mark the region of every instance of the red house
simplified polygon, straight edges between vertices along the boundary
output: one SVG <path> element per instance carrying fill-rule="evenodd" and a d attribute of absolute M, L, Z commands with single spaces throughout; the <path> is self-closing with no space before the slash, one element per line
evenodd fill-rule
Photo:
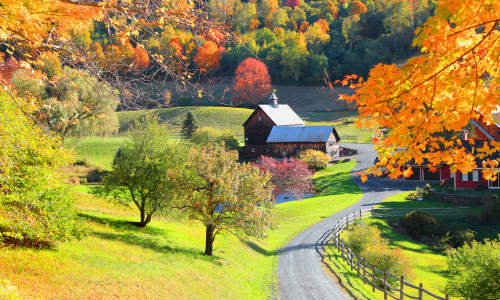
<path fill-rule="evenodd" d="M 404 180 L 431 181 L 444 181 L 453 178 L 453 185 L 455 189 L 463 189 L 476 188 L 479 184 L 490 189 L 500 189 L 500 176 L 494 181 L 484 179 L 482 175 L 482 168 L 478 168 L 469 173 L 451 172 L 449 166 L 445 164 L 437 166 L 438 170 L 437 172 L 430 172 L 428 167 L 424 165 L 416 165 L 408 164 L 412 168 L 413 174 L 408 178 L 404 178 Z M 500 109 L 493 113 L 498 122 L 490 125 L 487 125 L 482 118 L 470 120 L 474 128 L 474 139 L 477 145 L 469 145 L 471 152 L 474 147 L 481 147 L 485 141 L 500 141 Z M 497 152 L 488 159 L 499 159 L 499 154 Z M 479 160 L 477 165 L 480 165 Z"/>

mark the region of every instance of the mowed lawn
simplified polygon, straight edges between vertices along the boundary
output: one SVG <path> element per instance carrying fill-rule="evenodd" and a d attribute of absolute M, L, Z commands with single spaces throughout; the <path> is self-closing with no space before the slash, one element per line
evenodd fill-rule
<path fill-rule="evenodd" d="M 432 249 L 428 246 L 416 241 L 405 235 L 399 233 L 389 226 L 386 219 L 374 218 L 365 219 L 366 223 L 377 226 L 385 238 L 389 240 L 390 246 L 401 247 L 403 252 L 410 260 L 413 267 L 413 276 L 408 280 L 415 285 L 422 283 L 424 288 L 444 297 L 444 289 L 448 279 L 448 271 L 446 254 Z M 332 248 L 327 251 L 330 256 L 328 262 L 331 267 L 341 276 L 344 283 L 353 294 L 360 299 L 383 299 L 383 293 L 379 291 L 372 293 L 371 287 L 360 279 L 355 271 L 352 271 L 341 259 L 336 257 L 339 253 Z M 470 208 L 468 216 L 460 216 L 438 217 L 438 220 L 452 226 L 462 229 L 469 228 L 477 232 L 477 236 L 481 239 L 486 238 L 495 238 L 500 230 L 500 225 L 491 226 L 475 224 L 476 222 L 470 220 L 477 217 L 480 212 L 480 207 Z M 388 198 L 377 207 L 394 208 L 410 208 L 414 209 L 426 207 L 454 207 L 454 205 L 439 202 L 429 201 L 413 201 L 405 199 L 410 192 L 406 192 Z M 419 294 L 412 291 L 411 295 L 416 296 Z M 406 292 L 410 292 L 409 288 Z"/>
<path fill-rule="evenodd" d="M 277 229 L 270 231 L 264 240 L 240 240 L 229 234 L 219 235 L 215 242 L 214 257 L 203 256 L 204 236 L 204 227 L 196 221 L 157 218 L 143 230 L 128 223 L 137 220 L 138 214 L 136 210 L 124 208 L 88 195 L 85 186 L 75 187 L 76 203 L 89 234 L 83 239 L 59 244 L 55 249 L 43 250 L 16 248 L 3 248 L 0 252 L 0 278 L 7 280 L 18 289 L 20 296 L 27 298 L 70 298 L 103 299 L 118 298 L 141 299 L 266 299 L 276 293 L 276 282 L 277 250 L 300 231 L 328 216 L 351 205 L 360 199 L 361 191 L 349 176 L 355 162 L 349 162 L 333 165 L 315 174 L 315 185 L 320 191 L 316 197 L 277 205 L 276 214 L 280 224 Z"/>

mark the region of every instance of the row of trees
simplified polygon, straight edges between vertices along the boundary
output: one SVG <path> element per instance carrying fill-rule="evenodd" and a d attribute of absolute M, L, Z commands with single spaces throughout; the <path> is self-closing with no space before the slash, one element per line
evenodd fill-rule
<path fill-rule="evenodd" d="M 272 186 L 269 175 L 261 172 L 257 167 L 248 163 L 238 163 L 238 153 L 227 149 L 222 145 L 210 144 L 198 147 L 191 147 L 181 144 L 173 144 L 165 135 L 162 127 L 154 121 L 149 121 L 136 127 L 129 141 L 123 145 L 114 160 L 112 170 L 104 179 L 104 184 L 94 189 L 95 194 L 108 196 L 125 205 L 134 205 L 140 212 L 139 226 L 143 227 L 147 225 L 155 214 L 166 214 L 175 210 L 181 211 L 183 217 L 198 220 L 206 227 L 205 254 L 212 255 L 214 240 L 219 233 L 228 231 L 240 237 L 253 236 L 262 237 L 265 231 L 273 225 L 273 209 Z"/>
<path fill-rule="evenodd" d="M 281 161 L 268 157 L 263 157 L 256 163 L 238 163 L 238 154 L 232 145 L 224 143 L 228 139 L 205 128 L 193 130 L 194 118 L 188 113 L 183 131 L 191 143 L 173 143 L 164 133 L 164 128 L 153 118 L 148 118 L 144 121 L 136 123 L 132 129 L 130 140 L 124 144 L 114 158 L 112 169 L 103 181 L 103 185 L 94 188 L 93 193 L 100 196 L 107 196 L 121 204 L 134 206 L 140 211 L 140 220 L 137 225 L 144 228 L 156 214 L 170 214 L 175 211 L 180 212 L 180 216 L 201 221 L 206 230 L 205 255 L 212 255 L 214 241 L 218 233 L 226 231 L 230 232 L 241 238 L 249 236 L 262 237 L 265 231 L 275 224 L 273 217 L 274 195 L 285 193 L 301 196 L 312 189 L 312 171 L 305 162 L 292 159 Z"/>

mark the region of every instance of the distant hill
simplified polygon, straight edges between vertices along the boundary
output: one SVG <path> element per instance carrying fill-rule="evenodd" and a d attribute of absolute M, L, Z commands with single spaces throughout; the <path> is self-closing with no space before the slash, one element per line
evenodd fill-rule
<path fill-rule="evenodd" d="M 354 110 L 353 106 L 347 104 L 343 101 L 338 100 L 338 95 L 351 92 L 346 88 L 336 88 L 332 90 L 323 86 L 305 86 L 283 85 L 273 85 L 272 87 L 277 90 L 277 94 L 280 103 L 289 104 L 296 112 L 327 111 L 337 111 Z M 231 83 L 200 84 L 202 95 L 201 99 L 198 94 L 199 90 L 194 88 L 181 89 L 173 84 L 157 85 L 154 90 L 150 89 L 144 92 L 152 99 L 156 99 L 157 103 L 165 103 L 164 95 L 169 94 L 170 105 L 219 106 L 230 105 L 231 101 Z M 268 102 L 264 99 L 262 99 L 263 104 Z"/>
<path fill-rule="evenodd" d="M 245 108 L 202 106 L 187 106 L 183 107 L 175 107 L 147 110 L 131 111 L 119 112 L 120 131 L 126 131 L 130 126 L 133 120 L 150 113 L 156 114 L 161 120 L 170 126 L 169 135 L 178 136 L 184 119 L 187 113 L 191 112 L 194 116 L 199 127 L 209 126 L 229 130 L 242 141 L 243 139 L 243 123 L 249 117 L 253 110 Z M 296 109 L 301 107 L 300 103 L 294 104 L 289 102 L 292 106 L 305 121 L 307 125 L 334 125 L 342 138 L 346 141 L 357 141 L 357 136 L 361 142 L 369 142 L 373 134 L 372 129 L 360 129 L 355 126 L 354 122 L 357 116 L 356 112 L 352 111 L 303 111 Z M 322 102 L 318 101 L 314 103 L 319 106 Z M 301 97 L 296 97 L 298 102 Z"/>

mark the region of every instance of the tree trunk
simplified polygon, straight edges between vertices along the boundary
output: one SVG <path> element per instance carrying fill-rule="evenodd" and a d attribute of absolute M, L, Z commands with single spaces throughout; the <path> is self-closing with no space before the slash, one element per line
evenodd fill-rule
<path fill-rule="evenodd" d="M 210 256 L 212 256 L 213 252 L 213 243 L 215 238 L 214 234 L 215 228 L 215 226 L 211 224 L 207 224 L 206 227 L 206 239 L 205 250 L 204 254 Z"/>
<path fill-rule="evenodd" d="M 140 209 L 140 215 L 141 219 L 139 225 L 139 227 L 145 227 L 149 222 L 151 218 L 151 217 L 149 214 L 147 217 L 144 209 Z"/>

